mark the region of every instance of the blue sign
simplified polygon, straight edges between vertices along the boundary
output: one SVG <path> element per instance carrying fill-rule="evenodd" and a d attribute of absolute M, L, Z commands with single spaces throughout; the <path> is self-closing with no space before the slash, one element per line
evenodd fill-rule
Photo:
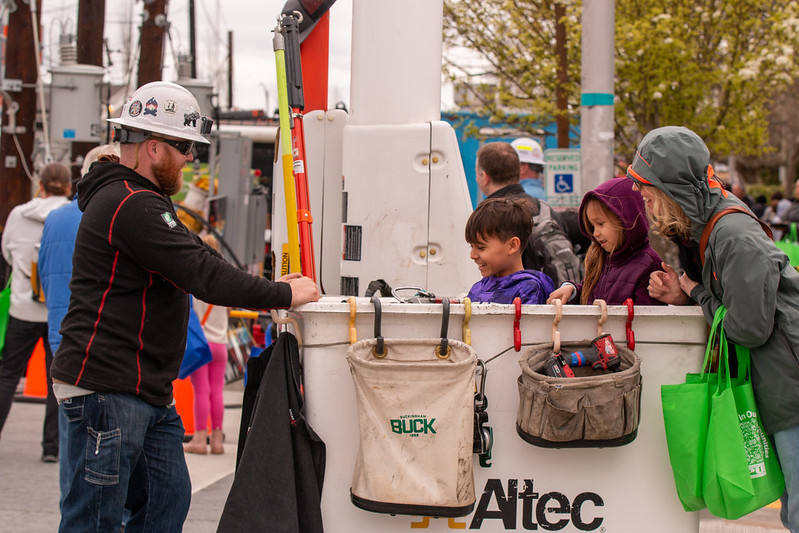
<path fill-rule="evenodd" d="M 76 136 L 76 131 L 73 129 L 67 129 L 63 130 L 63 138 L 68 139 L 74 139 Z"/>
<path fill-rule="evenodd" d="M 556 193 L 570 193 L 574 192 L 574 174 L 554 174 L 554 189 Z"/>

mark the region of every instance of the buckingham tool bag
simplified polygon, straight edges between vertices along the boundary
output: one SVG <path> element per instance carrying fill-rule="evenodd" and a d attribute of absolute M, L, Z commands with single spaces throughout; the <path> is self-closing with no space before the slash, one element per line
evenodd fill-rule
<path fill-rule="evenodd" d="M 450 339 L 383 339 L 379 333 L 378 298 L 376 303 L 375 338 L 359 341 L 349 347 L 347 357 L 354 383 L 358 407 L 360 442 L 351 488 L 351 498 L 354 505 L 365 510 L 382 513 L 448 517 L 466 516 L 473 510 L 475 499 L 473 471 L 473 439 L 476 354 L 468 344 Z"/>
<path fill-rule="evenodd" d="M 601 363 L 586 364 L 583 357 L 598 350 L 598 345 L 610 336 L 601 331 L 602 319 L 598 328 L 598 336 L 595 340 L 560 344 L 560 337 L 553 335 L 553 343 L 534 346 L 521 355 L 519 362 L 522 372 L 518 380 L 520 401 L 517 413 L 517 433 L 526 441 L 536 446 L 553 448 L 568 447 L 608 447 L 626 445 L 636 438 L 640 417 L 641 381 L 639 356 L 627 348 L 611 343 L 618 356 L 613 372 L 609 366 L 603 369 Z M 569 365 L 565 373 L 574 377 L 554 377 L 546 372 L 558 354 Z M 606 319 L 606 307 L 602 301 L 603 313 Z"/>

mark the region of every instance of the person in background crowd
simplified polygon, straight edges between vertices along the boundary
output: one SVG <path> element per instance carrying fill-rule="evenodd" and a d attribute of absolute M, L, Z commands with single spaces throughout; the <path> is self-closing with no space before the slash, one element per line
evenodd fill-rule
<path fill-rule="evenodd" d="M 793 200 L 788 207 L 786 211 L 782 220 L 783 223 L 799 222 L 799 180 L 796 181 L 794 192 L 794 196 Z"/>
<path fill-rule="evenodd" d="M 737 198 L 725 192 L 714 178 L 708 149 L 700 137 L 688 128 L 668 126 L 650 131 L 640 143 L 628 174 L 645 201 L 647 212 L 655 230 L 673 239 L 680 248 L 680 264 L 685 272 L 681 277 L 669 266 L 652 274 L 649 289 L 650 296 L 670 304 L 684 305 L 695 303 L 700 304 L 709 325 L 718 307 L 724 305 L 727 310 L 723 325 L 728 340 L 751 349 L 752 384 L 765 431 L 773 437 L 787 489 L 781 499 L 781 520 L 792 533 L 799 533 L 799 363 L 799 272 L 791 266 L 787 256 L 777 248 L 755 219 L 744 213 L 733 213 L 720 218 L 709 236 L 703 262 L 700 256 L 699 242 L 705 228 L 712 216 L 727 207 L 744 205 Z"/>
<path fill-rule="evenodd" d="M 69 169 L 61 163 L 50 163 L 40 171 L 38 188 L 39 196 L 24 204 L 14 207 L 8 217 L 2 237 L 2 253 L 6 261 L 12 266 L 11 299 L 4 349 L 0 363 L 0 432 L 4 425 L 15 395 L 17 385 L 24 374 L 38 340 L 43 339 L 48 389 L 44 422 L 41 461 L 51 463 L 58 462 L 59 451 L 57 402 L 52 389 L 50 367 L 53 357 L 48 340 L 47 308 L 44 302 L 34 299 L 31 278 L 37 275 L 33 269 L 38 260 L 37 248 L 40 242 L 46 217 L 53 210 L 69 202 L 68 198 L 71 194 L 71 175 Z"/>
<path fill-rule="evenodd" d="M 741 182 L 737 182 L 731 185 L 731 189 L 732 193 L 737 197 L 738 197 L 751 211 L 754 205 L 754 199 L 748 194 L 747 194 L 745 185 Z"/>
<path fill-rule="evenodd" d="M 70 477 L 62 506 L 60 531 L 119 531 L 126 507 L 130 513 L 126 530 L 180 532 L 190 505 L 191 485 L 182 445 L 184 429 L 174 405 L 172 382 L 177 378 L 185 347 L 190 294 L 215 305 L 244 307 L 252 309 L 287 308 L 319 299 L 319 292 L 314 280 L 295 273 L 274 282 L 238 270 L 180 223 L 170 197 L 181 189 L 183 165 L 193 160 L 194 142 L 209 143 L 202 135 L 210 131 L 212 122 L 202 115 L 196 99 L 187 89 L 169 82 L 152 82 L 137 89 L 123 106 L 120 118 L 108 120 L 116 125 L 113 139 L 120 144 L 120 162 L 97 162 L 78 184 L 78 206 L 84 212 L 75 242 L 70 304 L 61 328 L 62 341 L 52 363 L 53 389 L 69 423 L 66 437 Z"/>
<path fill-rule="evenodd" d="M 756 197 L 754 203 L 752 207 L 753 212 L 757 217 L 762 219 L 766 208 L 767 199 L 766 196 L 761 194 Z"/>
<path fill-rule="evenodd" d="M 48 313 L 48 340 L 52 354 L 56 352 L 61 342 L 60 327 L 68 308 L 70 296 L 69 284 L 72 276 L 72 258 L 75 240 L 82 214 L 77 204 L 77 196 L 71 202 L 51 211 L 45 219 L 38 259 L 38 269 Z M 66 432 L 68 422 L 63 416 L 63 412 L 59 411 L 58 421 L 59 431 L 59 455 L 60 505 L 66 492 L 66 483 L 69 477 L 67 455 L 64 451 L 67 447 Z M 91 164 L 99 158 L 100 161 L 119 160 L 119 146 L 103 145 L 94 148 L 86 154 L 80 177 L 86 174 Z M 77 191 L 77 179 L 72 181 L 72 192 Z"/>
<path fill-rule="evenodd" d="M 772 229 L 775 239 L 778 240 L 782 238 L 783 230 L 776 227 L 782 225 L 787 219 L 787 214 L 793 203 L 784 197 L 782 192 L 778 190 L 772 193 L 770 201 L 765 210 L 761 218 L 765 222 L 773 227 Z"/>
<path fill-rule="evenodd" d="M 190 442 L 184 444 L 184 451 L 188 453 L 206 454 L 208 450 L 208 419 L 210 414 L 211 423 L 210 440 L 210 452 L 215 455 L 224 453 L 222 424 L 224 413 L 223 390 L 225 382 L 225 370 L 228 358 L 227 343 L 228 311 L 226 307 L 211 305 L 195 298 L 193 306 L 201 325 L 212 354 L 212 361 L 191 373 L 190 377 L 194 392 L 194 433 Z M 213 235 L 207 234 L 202 237 L 203 242 L 220 253 L 220 243 Z"/>
<path fill-rule="evenodd" d="M 649 274 L 660 269 L 661 259 L 649 244 L 648 235 L 649 226 L 646 217 L 644 204 L 639 194 L 633 191 L 632 183 L 626 178 L 615 178 L 605 182 L 585 195 L 580 206 L 581 228 L 584 233 L 591 236 L 593 241 L 587 252 L 585 263 L 585 277 L 582 285 L 566 282 L 549 296 L 547 303 L 557 298 L 567 303 L 574 299 L 581 304 L 592 304 L 595 299 L 601 299 L 612 305 L 623 305 L 626 299 L 631 298 L 636 305 L 656 305 L 662 303 L 648 295 Z"/>
<path fill-rule="evenodd" d="M 522 251 L 527 244 L 532 228 L 532 206 L 530 201 L 525 198 L 491 198 L 479 204 L 468 219 L 465 229 L 465 237 L 471 248 L 470 258 L 477 264 L 483 278 L 473 285 L 467 296 L 474 302 L 489 302 L 510 304 L 519 296 L 522 304 L 543 304 L 547 295 L 555 288 L 551 278 L 542 272 L 534 270 L 524 270 L 522 262 Z"/>
<path fill-rule="evenodd" d="M 494 142 L 483 145 L 477 152 L 476 177 L 478 188 L 488 199 L 506 197 L 529 199 L 533 207 L 534 227 L 528 245 L 524 247 L 522 257 L 524 269 L 544 271 L 557 285 L 567 280 L 582 281 L 582 273 L 579 260 L 574 253 L 573 246 L 556 219 L 550 206 L 545 202 L 526 194 L 519 182 L 520 164 L 516 150 L 507 142 Z"/>
<path fill-rule="evenodd" d="M 546 191 L 544 185 L 544 167 L 546 164 L 542 147 L 538 141 L 528 138 L 518 138 L 510 144 L 516 150 L 520 163 L 520 183 L 527 194 L 540 200 L 546 200 Z"/>

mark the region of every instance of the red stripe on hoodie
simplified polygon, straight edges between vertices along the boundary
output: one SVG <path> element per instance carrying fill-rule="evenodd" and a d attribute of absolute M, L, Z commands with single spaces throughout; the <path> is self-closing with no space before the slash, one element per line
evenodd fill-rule
<path fill-rule="evenodd" d="M 117 249 L 115 254 L 108 285 L 103 294 L 95 323 L 93 327 L 93 332 L 86 347 L 85 356 L 82 362 L 81 369 L 76 380 L 75 385 L 77 386 L 80 382 L 83 373 L 90 354 L 90 349 L 97 333 L 97 329 L 99 324 L 107 296 L 113 284 L 117 264 L 120 253 Z"/>
<path fill-rule="evenodd" d="M 134 191 L 129 185 L 127 180 L 124 180 L 125 187 L 130 191 L 130 194 L 123 199 L 119 204 L 116 209 L 112 218 L 109 226 L 108 239 L 108 243 L 112 246 L 112 234 L 115 221 L 117 215 L 127 200 L 131 198 L 135 194 L 145 192 L 149 192 L 153 194 L 157 194 L 155 192 L 146 190 L 140 190 Z"/>
<path fill-rule="evenodd" d="M 153 276 L 151 272 L 149 275 L 149 282 L 142 295 L 142 309 L 139 333 L 138 334 L 138 339 L 140 344 L 136 354 L 137 368 L 137 376 L 136 393 L 139 395 L 142 376 L 141 375 L 141 363 L 140 356 L 143 349 L 143 340 L 142 336 L 145 323 L 146 311 L 146 298 L 148 289 L 153 285 Z"/>

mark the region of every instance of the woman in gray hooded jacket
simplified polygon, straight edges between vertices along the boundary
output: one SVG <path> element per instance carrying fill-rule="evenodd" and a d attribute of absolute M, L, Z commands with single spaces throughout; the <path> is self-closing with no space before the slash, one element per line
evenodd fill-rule
<path fill-rule="evenodd" d="M 790 266 L 787 256 L 775 246 L 755 219 L 744 213 L 734 213 L 721 217 L 710 235 L 703 259 L 699 255 L 699 242 L 706 225 L 714 214 L 725 208 L 744 204 L 732 195 L 727 193 L 714 178 L 707 147 L 698 135 L 684 127 L 662 127 L 649 132 L 641 142 L 627 174 L 641 192 L 654 228 L 677 243 L 680 250 L 680 264 L 685 273 L 681 276 L 664 263 L 664 271 L 651 274 L 649 290 L 651 296 L 668 303 L 685 305 L 694 302 L 701 306 L 708 323 L 712 322 L 716 310 L 722 304 L 728 309 L 723 327 L 730 341 L 751 349 L 753 387 L 765 430 L 773 437 L 786 482 L 786 491 L 782 498 L 781 520 L 792 533 L 799 533 L 799 272 Z"/>

